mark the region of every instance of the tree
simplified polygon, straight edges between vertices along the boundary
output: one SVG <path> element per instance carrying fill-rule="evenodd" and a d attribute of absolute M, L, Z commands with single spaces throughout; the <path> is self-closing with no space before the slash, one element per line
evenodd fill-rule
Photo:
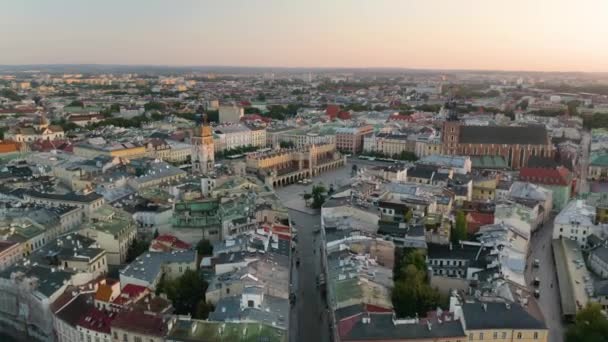
<path fill-rule="evenodd" d="M 205 311 L 200 309 L 201 301 L 206 304 L 205 297 L 204 295 L 208 285 L 201 277 L 199 273 L 193 270 L 186 270 L 181 277 L 173 280 L 162 279 L 160 283 L 160 292 L 165 293 L 172 302 L 176 314 L 185 315 L 189 314 L 198 319 L 199 314 L 204 315 Z"/>
<path fill-rule="evenodd" d="M 157 102 L 152 101 L 145 104 L 144 103 L 144 107 L 145 111 L 157 110 L 158 111 L 163 111 L 165 108 L 164 104 Z"/>
<path fill-rule="evenodd" d="M 152 112 L 150 116 L 150 118 L 154 121 L 159 121 L 163 119 L 164 117 L 163 115 L 157 112 Z"/>
<path fill-rule="evenodd" d="M 198 243 L 196 247 L 197 251 L 200 256 L 209 256 L 213 255 L 213 246 L 209 240 L 207 239 L 201 239 Z"/>
<path fill-rule="evenodd" d="M 394 277 L 395 281 L 393 290 L 391 295 L 394 309 L 398 317 L 413 317 L 417 314 L 423 314 L 433 309 L 442 304 L 443 300 L 438 291 L 430 286 L 427 277 L 425 256 L 423 250 L 414 249 L 405 251 L 402 256 L 396 251 L 395 256 L 400 257 L 401 262 L 395 262 L 400 266 L 394 270 L 395 274 Z"/>
<path fill-rule="evenodd" d="M 574 324 L 566 331 L 566 342 L 608 341 L 608 319 L 602 314 L 600 305 L 596 303 L 589 304 L 577 313 Z"/>
<path fill-rule="evenodd" d="M 411 209 L 407 209 L 405 213 L 404 214 L 404 222 L 408 223 L 412 220 L 413 216 L 413 213 Z"/>
<path fill-rule="evenodd" d="M 207 319 L 210 313 L 214 311 L 214 307 L 211 303 L 207 302 L 203 299 L 201 300 L 200 300 L 197 306 L 196 314 L 192 317 L 199 319 Z"/>
<path fill-rule="evenodd" d="M 576 100 L 574 100 L 567 102 L 568 112 L 568 114 L 571 116 L 577 116 L 579 115 L 578 111 L 578 107 L 581 105 L 580 101 Z"/>
<path fill-rule="evenodd" d="M 283 148 L 294 148 L 295 146 L 295 144 L 291 141 L 281 141 L 279 144 L 280 147 Z"/>
<path fill-rule="evenodd" d="M 82 107 L 83 109 L 84 105 L 83 102 L 78 100 L 75 100 L 73 101 L 66 106 L 71 107 Z"/>
<path fill-rule="evenodd" d="M 458 243 L 467 239 L 467 226 L 466 217 L 463 211 L 459 210 L 457 213 L 455 225 L 452 230 L 451 236 L 453 243 Z"/>
<path fill-rule="evenodd" d="M 142 240 L 134 239 L 128 249 L 127 252 L 126 262 L 129 263 L 136 259 L 137 257 L 147 251 L 150 243 L 148 241 Z"/>
<path fill-rule="evenodd" d="M 327 193 L 327 189 L 325 187 L 322 183 L 320 183 L 312 187 L 312 197 L 313 201 L 311 207 L 312 205 L 312 208 L 318 209 L 322 207 L 322 206 L 325 201 L 325 194 Z"/>
<path fill-rule="evenodd" d="M 521 101 L 517 106 L 518 107 L 522 110 L 526 111 L 529 105 L 529 100 L 527 99 L 525 99 Z"/>
<path fill-rule="evenodd" d="M 244 114 L 260 114 L 261 112 L 259 108 L 255 107 L 247 107 L 245 108 L 244 109 Z"/>

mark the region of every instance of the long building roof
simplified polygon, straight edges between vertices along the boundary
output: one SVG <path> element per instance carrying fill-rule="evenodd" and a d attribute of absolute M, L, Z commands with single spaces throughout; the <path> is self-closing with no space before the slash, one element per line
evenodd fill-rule
<path fill-rule="evenodd" d="M 506 144 L 513 145 L 518 144 L 527 145 L 547 145 L 549 140 L 546 128 L 541 126 L 523 126 L 519 127 L 513 126 L 460 126 L 460 138 L 458 142 L 468 144 Z"/>

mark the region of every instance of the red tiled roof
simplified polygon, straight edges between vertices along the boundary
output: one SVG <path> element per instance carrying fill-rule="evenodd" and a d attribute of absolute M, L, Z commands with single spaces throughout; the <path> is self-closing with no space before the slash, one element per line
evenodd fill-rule
<path fill-rule="evenodd" d="M 491 224 L 494 223 L 494 214 L 475 212 L 469 212 L 466 217 L 467 223 L 467 230 L 469 234 L 473 234 L 479 231 L 480 226 Z"/>
<path fill-rule="evenodd" d="M 168 234 L 159 235 L 155 240 L 153 240 L 151 245 L 151 249 L 155 249 L 166 250 L 162 245 L 169 247 L 169 250 L 174 249 L 186 250 L 191 248 L 191 245 L 183 241 L 172 235 Z"/>
<path fill-rule="evenodd" d="M 20 113 L 24 114 L 31 113 L 35 113 L 37 109 L 33 108 L 16 108 L 14 109 L 0 109 L 0 114 L 5 114 Z"/>
<path fill-rule="evenodd" d="M 18 152 L 20 148 L 20 143 L 12 141 L 4 141 L 0 142 L 0 153 L 7 153 Z"/>
<path fill-rule="evenodd" d="M 156 336 L 160 337 L 164 336 L 167 330 L 162 318 L 162 317 L 145 313 L 141 311 L 128 311 L 119 313 L 112 322 L 112 327 L 149 336 Z"/>
<path fill-rule="evenodd" d="M 391 115 L 388 120 L 391 121 L 403 121 L 412 122 L 415 120 L 409 115 L 403 115 L 399 114 L 397 115 Z"/>
<path fill-rule="evenodd" d="M 127 284 L 122 290 L 120 295 L 114 299 L 113 303 L 119 305 L 123 305 L 131 300 L 135 300 L 144 295 L 149 291 L 146 287 L 138 285 L 132 284 Z"/>
<path fill-rule="evenodd" d="M 335 118 L 338 114 L 340 110 L 340 106 L 338 105 L 328 105 L 326 109 L 326 115 L 332 118 Z"/>
<path fill-rule="evenodd" d="M 554 185 L 560 185 L 569 186 L 571 183 L 571 175 L 570 171 L 566 168 L 561 166 L 556 168 L 533 168 L 527 167 L 520 169 L 520 174 L 519 176 L 520 180 L 527 181 L 533 183 L 539 184 Z"/>
<path fill-rule="evenodd" d="M 0 253 L 10 248 L 18 243 L 18 242 L 3 240 L 1 241 L 0 242 Z"/>
<path fill-rule="evenodd" d="M 343 120 L 346 120 L 351 118 L 351 115 L 349 111 L 340 111 L 337 116 L 339 116 L 337 117 Z"/>
<path fill-rule="evenodd" d="M 95 300 L 103 301 L 106 302 L 110 301 L 112 294 L 112 289 L 110 285 L 103 284 L 99 284 L 97 291 L 95 295 Z"/>
<path fill-rule="evenodd" d="M 77 325 L 87 329 L 99 332 L 106 334 L 109 334 L 111 330 L 111 323 L 116 316 L 116 314 L 110 312 L 102 311 L 96 308 L 91 308 L 87 313 L 83 315 L 77 323 Z"/>

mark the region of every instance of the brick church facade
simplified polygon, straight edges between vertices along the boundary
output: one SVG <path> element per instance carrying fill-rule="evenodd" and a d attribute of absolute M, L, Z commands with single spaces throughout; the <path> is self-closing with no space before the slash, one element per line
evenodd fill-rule
<path fill-rule="evenodd" d="M 442 148 L 444 154 L 453 155 L 478 156 L 502 156 L 511 168 L 518 169 L 526 166 L 529 157 L 534 156 L 548 158 L 553 158 L 555 152 L 549 135 L 545 127 L 541 126 L 464 126 L 459 120 L 449 119 L 444 122 L 442 136 Z"/>

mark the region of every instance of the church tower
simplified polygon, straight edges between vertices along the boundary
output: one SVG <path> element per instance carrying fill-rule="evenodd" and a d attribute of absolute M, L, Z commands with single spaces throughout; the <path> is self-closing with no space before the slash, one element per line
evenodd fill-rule
<path fill-rule="evenodd" d="M 192 139 L 191 137 L 192 150 L 192 154 L 191 158 L 192 162 L 192 173 L 202 175 L 211 173 L 214 169 L 214 145 L 212 131 L 211 127 L 206 123 L 206 115 L 202 124 L 197 125 L 194 131 Z"/>
<path fill-rule="evenodd" d="M 442 132 L 442 144 L 443 154 L 452 155 L 458 154 L 458 149 L 460 137 L 460 128 L 461 124 L 456 111 L 456 105 L 454 101 L 449 101 L 445 104 L 444 108 L 448 111 L 446 119 L 444 122 Z"/>

